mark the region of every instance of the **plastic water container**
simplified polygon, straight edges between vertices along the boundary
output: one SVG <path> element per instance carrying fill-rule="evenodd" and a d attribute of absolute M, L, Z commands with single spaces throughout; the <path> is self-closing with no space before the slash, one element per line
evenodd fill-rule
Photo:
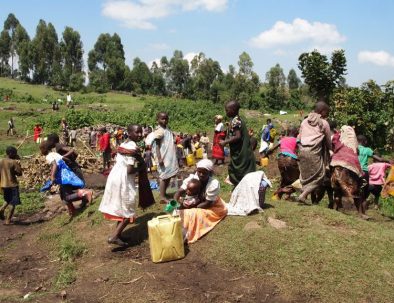
<path fill-rule="evenodd" d="M 202 148 L 198 148 L 196 151 L 196 158 L 198 159 L 202 159 L 203 157 L 203 150 Z"/>
<path fill-rule="evenodd" d="M 269 162 L 269 161 L 268 157 L 263 157 L 265 158 L 261 158 L 260 160 L 260 164 L 263 168 L 264 167 L 268 166 Z"/>
<path fill-rule="evenodd" d="M 186 162 L 187 166 L 194 166 L 195 164 L 195 159 L 193 154 L 188 154 L 186 157 Z"/>
<path fill-rule="evenodd" d="M 181 220 L 179 216 L 161 215 L 148 221 L 148 230 L 150 249 L 152 262 L 157 263 L 166 262 L 180 259 L 185 256 Z"/>

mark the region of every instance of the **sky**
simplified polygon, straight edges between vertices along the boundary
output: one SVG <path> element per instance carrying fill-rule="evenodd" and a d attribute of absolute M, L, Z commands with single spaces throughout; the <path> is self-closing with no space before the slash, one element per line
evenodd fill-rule
<path fill-rule="evenodd" d="M 0 0 L 0 24 L 5 21 L 9 13 L 13 13 L 28 32 L 30 37 L 34 37 L 37 24 L 40 19 L 50 22 L 55 26 L 60 40 L 65 27 L 70 26 L 79 32 L 84 45 L 85 59 L 101 33 L 116 33 L 121 37 L 126 57 L 126 64 L 132 66 L 133 58 L 138 57 L 149 64 L 165 55 L 170 58 L 175 50 L 181 50 L 186 58 L 191 59 L 195 54 L 202 52 L 208 57 L 218 61 L 225 72 L 230 64 L 237 65 L 239 55 L 245 51 L 251 56 L 255 70 L 264 82 L 266 72 L 279 62 L 286 76 L 292 67 L 300 78 L 301 73 L 297 66 L 298 58 L 301 53 L 316 49 L 329 56 L 334 49 L 344 49 L 347 60 L 347 71 L 346 80 L 349 85 L 358 86 L 372 78 L 381 86 L 390 80 L 394 80 L 394 40 L 392 35 L 394 4 L 393 0 L 211 0 L 91 0 L 87 1 L 63 0 Z"/>

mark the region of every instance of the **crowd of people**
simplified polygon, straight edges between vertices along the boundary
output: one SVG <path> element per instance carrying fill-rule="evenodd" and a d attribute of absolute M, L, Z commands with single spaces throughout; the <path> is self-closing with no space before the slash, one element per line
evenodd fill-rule
<path fill-rule="evenodd" d="M 196 170 L 185 179 L 173 197 L 180 205 L 178 212 L 183 224 L 186 242 L 193 243 L 210 231 L 227 215 L 246 215 L 261 211 L 265 204 L 266 192 L 272 185 L 269 179 L 270 171 L 257 170 L 258 157 L 265 158 L 278 149 L 277 162 L 281 177 L 281 181 L 273 196 L 279 199 L 290 199 L 292 194 L 299 190 L 298 202 L 304 204 L 310 196 L 313 203 L 318 203 L 326 191 L 332 208 L 341 209 L 343 197 L 351 198 L 362 217 L 366 219 L 367 198 L 372 193 L 377 204 L 384 183 L 385 173 L 391 166 L 390 161 L 379 156 L 368 146 L 366 138 L 361 134 L 356 134 L 353 127 L 344 124 L 338 129 L 334 121 L 328 121 L 330 107 L 322 101 L 317 102 L 313 111 L 305 117 L 299 126 L 293 125 L 283 130 L 278 140 L 277 132 L 271 120 L 263 127 L 259 150 L 256 154 L 257 143 L 253 130 L 247 128 L 246 121 L 239 116 L 240 104 L 236 101 L 226 102 L 225 109 L 228 122 L 220 114 L 214 117 L 214 133 L 212 143 L 205 132 L 193 134 L 173 133 L 169 127 L 169 113 L 159 112 L 156 117 L 157 123 L 156 127 L 134 124 L 124 128 L 118 127 L 109 131 L 104 127 L 97 129 L 91 127 L 89 131 L 89 145 L 103 154 L 103 171 L 108 171 L 108 179 L 99 209 L 106 219 L 118 222 L 115 231 L 108 239 L 108 243 L 122 246 L 126 245 L 121 232 L 136 219 L 136 199 L 139 198 L 139 206 L 145 208 L 154 202 L 147 174 L 157 168 L 160 192 L 159 197 L 160 203 L 165 204 L 172 198 L 167 192 L 171 179 L 177 179 L 181 166 L 188 165 L 190 156 L 198 159 Z M 70 132 L 66 120 L 61 121 L 63 145 L 57 134 L 51 134 L 40 145 L 41 152 L 51 166 L 51 184 L 59 183 L 57 173 L 66 166 L 84 184 L 84 177 L 76 160 L 78 155 L 73 148 L 75 136 Z M 7 151 L 8 158 L 0 162 L 0 174 L 1 188 L 17 188 L 16 176 L 22 173 L 18 163 L 16 150 L 10 147 Z M 60 194 L 72 217 L 76 212 L 73 202 L 81 200 L 83 207 L 92 201 L 92 191 L 72 184 L 60 184 Z M 220 182 L 214 176 L 214 167 L 225 164 L 226 154 L 229 153 L 228 182 L 234 186 L 229 203 L 225 203 L 220 197 Z M 0 216 L 4 217 L 4 210 L 10 205 L 14 206 L 20 203 L 19 190 L 4 190 L 5 204 L 0 210 Z M 370 158 L 374 160 L 373 164 L 367 165 Z M 137 175 L 139 186 L 135 185 Z M 7 217 L 8 224 L 12 218 Z"/>

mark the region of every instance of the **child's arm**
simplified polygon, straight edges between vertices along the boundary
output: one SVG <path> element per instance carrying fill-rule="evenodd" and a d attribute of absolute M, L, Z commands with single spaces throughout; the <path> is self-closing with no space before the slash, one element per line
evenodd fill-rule
<path fill-rule="evenodd" d="M 228 144 L 232 144 L 237 142 L 241 140 L 242 134 L 241 136 L 241 131 L 242 130 L 238 129 L 236 130 L 235 131 L 235 135 L 230 138 L 226 140 L 222 140 L 218 143 L 222 146 L 224 146 Z"/>
<path fill-rule="evenodd" d="M 53 183 L 55 182 L 55 178 L 57 170 L 57 166 L 56 161 L 53 161 L 53 163 L 51 169 L 50 179 L 52 182 Z"/>
<path fill-rule="evenodd" d="M 15 161 L 14 170 L 15 175 L 18 176 L 22 176 L 22 170 L 21 166 L 20 161 Z"/>
<path fill-rule="evenodd" d="M 206 209 L 210 207 L 213 202 L 214 201 L 210 201 L 206 200 L 202 202 L 197 205 L 196 208 L 201 208 Z"/>
<path fill-rule="evenodd" d="M 379 162 L 390 163 L 391 165 L 393 161 L 388 160 L 374 154 L 372 156 L 373 159 Z"/>
<path fill-rule="evenodd" d="M 174 200 L 179 201 L 181 196 L 185 194 L 186 191 L 184 189 L 180 188 L 179 188 L 177 192 L 176 192 L 174 196 Z"/>
<path fill-rule="evenodd" d="M 156 139 L 156 152 L 159 164 L 159 165 L 163 167 L 164 165 L 164 160 L 162 158 L 160 150 L 161 146 L 161 141 L 160 139 Z"/>

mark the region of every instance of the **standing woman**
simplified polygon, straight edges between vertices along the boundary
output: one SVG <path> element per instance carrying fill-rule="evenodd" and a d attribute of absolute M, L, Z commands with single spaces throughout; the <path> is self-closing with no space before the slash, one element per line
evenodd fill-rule
<path fill-rule="evenodd" d="M 226 136 L 226 132 L 224 126 L 222 122 L 223 118 L 224 117 L 220 115 L 216 115 L 215 118 L 215 128 L 213 141 L 212 154 L 212 158 L 215 159 L 215 165 L 219 164 L 219 161 L 221 161 L 221 164 L 224 164 L 225 155 L 224 152 L 224 147 L 220 145 L 220 140 L 225 140 Z"/>
<path fill-rule="evenodd" d="M 251 147 L 249 134 L 245 122 L 239 117 L 240 104 L 236 101 L 230 101 L 226 103 L 225 108 L 226 114 L 231 120 L 229 128 L 229 139 L 218 142 L 223 146 L 229 144 L 230 148 L 231 161 L 228 168 L 229 176 L 230 180 L 234 187 L 238 185 L 238 184 L 246 174 L 256 171 L 255 157 Z"/>

